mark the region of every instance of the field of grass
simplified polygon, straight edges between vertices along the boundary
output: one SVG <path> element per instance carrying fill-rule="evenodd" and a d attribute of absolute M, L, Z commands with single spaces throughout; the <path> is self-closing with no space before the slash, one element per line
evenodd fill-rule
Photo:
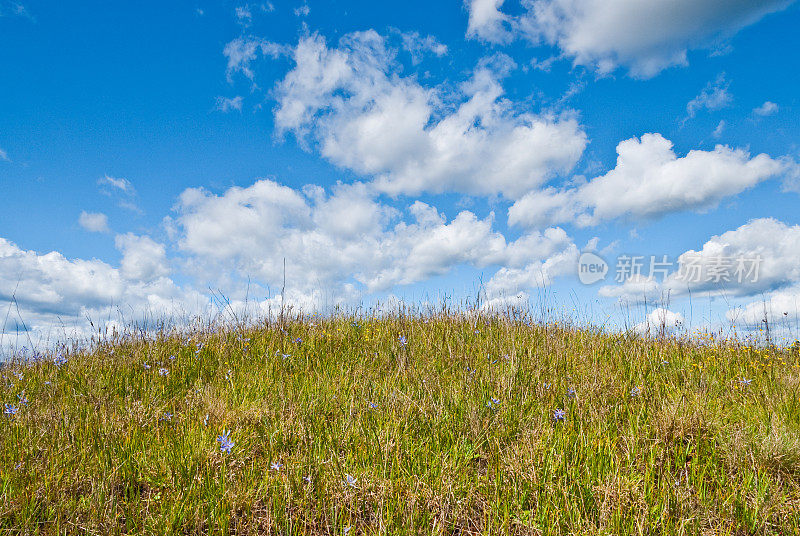
<path fill-rule="evenodd" d="M 0 432 L 0 534 L 20 534 L 800 534 L 800 371 L 795 351 L 686 340 L 659 341 L 555 325 L 532 325 L 503 318 L 474 318 L 443 315 L 427 318 L 396 315 L 389 318 L 317 318 L 245 328 L 209 330 L 195 335 L 127 336 L 98 344 L 90 351 L 53 353 L 31 364 L 11 363 L 2 368 Z"/>

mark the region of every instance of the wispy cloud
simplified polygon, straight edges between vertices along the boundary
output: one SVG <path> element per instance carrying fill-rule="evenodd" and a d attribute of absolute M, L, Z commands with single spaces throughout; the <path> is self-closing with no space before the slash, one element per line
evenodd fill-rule
<path fill-rule="evenodd" d="M 706 109 L 711 111 L 724 108 L 731 105 L 733 97 L 729 90 L 730 83 L 726 78 L 724 73 L 721 73 L 714 82 L 707 84 L 700 94 L 689 102 L 686 109 L 689 117 L 694 117 L 699 110 Z"/>
<path fill-rule="evenodd" d="M 234 11 L 237 21 L 242 27 L 247 28 L 252 24 L 255 16 L 260 13 L 269 13 L 274 11 L 275 9 L 274 5 L 270 2 L 258 4 L 246 4 L 236 7 Z"/>
<path fill-rule="evenodd" d="M 98 180 L 98 184 L 102 186 L 110 186 L 117 190 L 121 191 L 128 194 L 135 194 L 135 191 L 131 182 L 124 178 L 116 178 L 106 175 L 104 177 Z"/>
<path fill-rule="evenodd" d="M 143 213 L 135 201 L 136 193 L 134 186 L 130 181 L 124 178 L 117 178 L 107 175 L 98 180 L 101 193 L 109 197 L 116 199 L 118 206 L 137 213 Z"/>
<path fill-rule="evenodd" d="M 760 116 L 768 116 L 773 115 L 779 111 L 779 107 L 776 103 L 769 101 L 765 101 L 762 105 L 753 109 L 753 113 Z"/>
<path fill-rule="evenodd" d="M 402 32 L 396 29 L 392 29 L 393 32 L 398 34 L 402 40 L 402 48 L 411 54 L 412 64 L 416 65 L 420 63 L 425 55 L 430 53 L 438 57 L 444 56 L 448 50 L 447 46 L 441 43 L 433 35 L 422 36 L 417 32 Z"/>
<path fill-rule="evenodd" d="M 239 6 L 235 8 L 235 14 L 238 22 L 243 26 L 248 27 L 252 22 L 253 16 L 248 4 L 243 6 Z"/>
<path fill-rule="evenodd" d="M 227 69 L 227 77 L 229 82 L 232 82 L 232 74 L 240 72 L 252 81 L 254 77 L 254 74 L 250 67 L 252 61 L 256 59 L 259 54 L 275 58 L 288 52 L 287 48 L 263 39 L 251 37 L 239 37 L 226 44 L 222 53 L 228 58 Z"/>
<path fill-rule="evenodd" d="M 108 219 L 104 213 L 91 213 L 84 211 L 82 211 L 79 217 L 79 225 L 84 229 L 91 232 L 109 232 Z"/>
<path fill-rule="evenodd" d="M 233 110 L 241 111 L 243 103 L 243 99 L 240 95 L 232 98 L 222 97 L 220 96 L 216 98 L 216 108 L 218 111 L 227 112 Z"/>
<path fill-rule="evenodd" d="M 10 2 L 0 1 L 0 17 L 5 16 L 17 16 L 26 18 L 32 21 L 36 21 L 32 15 L 22 3 L 18 2 Z"/>

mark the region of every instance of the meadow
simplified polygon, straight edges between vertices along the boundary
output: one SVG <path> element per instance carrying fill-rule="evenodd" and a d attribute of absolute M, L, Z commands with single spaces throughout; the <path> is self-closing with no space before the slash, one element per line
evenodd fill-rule
<path fill-rule="evenodd" d="M 506 316 L 442 314 L 425 317 L 401 314 L 378 317 L 312 317 L 178 333 L 167 330 L 147 336 L 134 332 L 96 340 L 88 349 L 70 348 L 3 365 L 0 386 L 0 533 L 5 534 L 641 534 L 800 534 L 800 355 L 794 350 L 707 338 L 651 338 L 555 323 L 533 323 Z"/>

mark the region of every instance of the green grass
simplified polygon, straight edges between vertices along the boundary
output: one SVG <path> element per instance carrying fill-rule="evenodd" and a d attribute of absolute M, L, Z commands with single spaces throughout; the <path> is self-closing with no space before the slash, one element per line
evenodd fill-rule
<path fill-rule="evenodd" d="M 317 318 L 311 321 L 209 332 L 187 339 L 164 334 L 153 341 L 129 336 L 69 355 L 66 364 L 5 365 L 0 401 L 20 406 L 16 416 L 0 415 L 0 533 L 53 534 L 346 534 L 402 534 L 800 534 L 800 440 L 799 373 L 796 352 L 696 341 L 656 341 L 553 325 L 528 325 L 502 318 L 433 317 L 427 320 L 402 316 L 376 319 Z M 235 443 L 231 453 L 222 453 L 215 438 L 226 429 Z M 556 408 L 567 411 L 564 422 L 553 421 Z M 17 403 L 23 389 L 29 404 Z"/>

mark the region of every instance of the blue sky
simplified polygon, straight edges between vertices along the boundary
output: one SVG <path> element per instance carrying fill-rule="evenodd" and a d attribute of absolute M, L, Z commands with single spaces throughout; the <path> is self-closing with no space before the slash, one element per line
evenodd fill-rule
<path fill-rule="evenodd" d="M 26 340 L 53 338 L 53 325 L 84 333 L 87 316 L 106 324 L 145 315 L 209 314 L 208 288 L 218 289 L 238 303 L 246 299 L 263 313 L 279 299 L 283 258 L 290 273 L 286 299 L 307 310 L 401 298 L 418 302 L 445 293 L 457 300 L 481 292 L 487 308 L 536 302 L 543 289 L 562 307 L 590 307 L 593 321 L 664 321 L 723 329 L 757 325 L 765 309 L 782 325 L 797 326 L 800 289 L 799 171 L 800 5 L 785 1 L 654 1 L 638 9 L 621 0 L 478 0 L 404 3 L 402 8 L 378 2 L 65 3 L 0 0 L 0 196 L 0 306 L 7 311 L 13 294 L 19 307 L 5 331 L 27 328 Z M 697 251 L 705 260 L 761 256 L 759 280 L 685 283 L 642 276 L 618 285 L 613 276 L 619 255 L 669 256 L 673 261 Z M 586 286 L 576 279 L 579 252 L 593 250 L 611 265 L 607 280 Z"/>

